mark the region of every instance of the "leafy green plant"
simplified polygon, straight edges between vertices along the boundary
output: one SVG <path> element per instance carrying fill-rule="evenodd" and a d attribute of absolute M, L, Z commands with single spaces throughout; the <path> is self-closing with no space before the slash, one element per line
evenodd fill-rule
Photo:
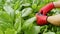
<path fill-rule="evenodd" d="M 35 15 L 40 9 L 41 8 L 47 4 L 48 3 L 53 1 L 57 1 L 55 0 L 0 0 L 0 34 L 60 34 L 60 27 L 59 27 L 49 24 L 42 26 L 38 26 L 36 23 L 36 19 Z M 60 14 L 59 10 L 60 10 L 60 9 L 53 9 L 54 10 L 50 10 L 52 11 L 47 14 L 49 16 L 53 15 Z"/>

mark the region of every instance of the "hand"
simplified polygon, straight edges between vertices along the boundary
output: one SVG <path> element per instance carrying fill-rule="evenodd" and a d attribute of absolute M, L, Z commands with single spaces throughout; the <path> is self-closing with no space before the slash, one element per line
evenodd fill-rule
<path fill-rule="evenodd" d="M 50 3 L 40 9 L 39 13 L 44 14 L 42 15 L 46 15 L 50 10 L 54 8 L 54 6 L 53 2 Z"/>
<path fill-rule="evenodd" d="M 54 25 L 59 26 L 60 26 L 60 13 L 59 15 L 51 16 L 50 15 L 47 19 L 48 22 Z"/>
<path fill-rule="evenodd" d="M 39 13 L 36 14 L 37 24 L 39 25 L 43 25 L 47 24 L 47 16 L 39 14 Z"/>

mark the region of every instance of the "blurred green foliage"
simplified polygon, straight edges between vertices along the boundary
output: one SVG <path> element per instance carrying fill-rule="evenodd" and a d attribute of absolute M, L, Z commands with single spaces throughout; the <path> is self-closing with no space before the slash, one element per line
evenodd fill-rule
<path fill-rule="evenodd" d="M 35 14 L 44 6 L 50 2 L 56 1 L 58 0 L 0 0 L 0 34 L 60 34 L 60 27 L 49 24 L 42 26 L 38 26 L 36 23 L 36 19 Z M 56 8 L 57 9 L 50 10 L 52 11 L 47 14 L 48 16 L 55 15 L 60 13 L 59 11 L 60 9 Z"/>

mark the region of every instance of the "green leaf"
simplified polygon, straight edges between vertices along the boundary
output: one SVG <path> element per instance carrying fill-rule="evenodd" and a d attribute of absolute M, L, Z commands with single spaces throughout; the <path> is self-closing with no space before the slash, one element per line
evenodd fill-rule
<path fill-rule="evenodd" d="M 8 28 L 5 32 L 5 34 L 17 34 L 15 30 L 16 29 L 12 29 Z"/>
<path fill-rule="evenodd" d="M 34 32 L 32 33 L 37 34 L 40 32 L 40 26 L 34 26 L 33 32 L 34 30 Z"/>
<path fill-rule="evenodd" d="M 28 28 L 32 23 L 33 25 L 33 23 L 36 19 L 36 17 L 33 17 L 25 21 L 22 27 L 24 30 L 24 28 Z"/>
<path fill-rule="evenodd" d="M 13 20 L 14 18 L 14 11 L 11 6 L 7 5 L 5 5 L 4 8 L 5 11 L 10 15 Z"/>
<path fill-rule="evenodd" d="M 0 34 L 3 34 L 3 32 L 4 31 L 0 30 Z"/>
<path fill-rule="evenodd" d="M 45 34 L 56 34 L 53 32 L 48 32 L 46 33 L 42 33 Z"/>
<path fill-rule="evenodd" d="M 5 30 L 7 28 L 13 28 L 13 27 L 12 24 L 13 26 L 11 18 L 6 12 L 2 11 L 0 11 L 0 26 L 2 30 Z"/>
<path fill-rule="evenodd" d="M 26 8 L 22 10 L 22 17 L 25 17 L 32 13 L 32 8 Z"/>
<path fill-rule="evenodd" d="M 14 10 L 17 10 L 20 6 L 20 0 L 18 1 L 14 4 Z"/>
<path fill-rule="evenodd" d="M 33 4 L 32 7 L 34 9 L 36 9 L 37 8 L 37 4 Z"/>
<path fill-rule="evenodd" d="M 23 4 L 21 5 L 23 6 L 27 7 L 25 6 L 30 6 L 32 4 L 28 3 Z"/>
<path fill-rule="evenodd" d="M 11 0 L 6 0 L 6 2 L 11 2 Z"/>
<path fill-rule="evenodd" d="M 59 31 L 57 32 L 56 33 L 56 34 L 60 34 L 60 31 Z"/>
<path fill-rule="evenodd" d="M 28 27 L 28 29 L 24 30 L 24 33 L 27 34 L 38 34 L 40 31 L 40 26 L 30 26 L 32 27 Z"/>
<path fill-rule="evenodd" d="M 14 27 L 17 31 L 18 32 L 22 31 L 21 30 L 21 14 L 18 9 L 17 11 L 16 9 L 15 14 L 16 12 L 16 17 Z"/>
<path fill-rule="evenodd" d="M 5 12 L 4 11 L 0 11 L 0 20 L 7 22 L 12 22 L 12 20 L 10 16 Z"/>
<path fill-rule="evenodd" d="M 37 4 L 38 5 L 39 4 L 41 0 L 32 0 L 32 4 Z"/>

